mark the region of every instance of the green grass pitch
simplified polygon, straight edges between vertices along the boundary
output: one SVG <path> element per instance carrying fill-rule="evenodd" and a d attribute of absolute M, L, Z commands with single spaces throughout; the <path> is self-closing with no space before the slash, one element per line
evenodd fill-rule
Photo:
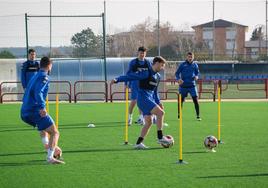
<path fill-rule="evenodd" d="M 204 137 L 208 135 L 217 135 L 217 102 L 200 102 L 202 122 L 195 121 L 193 102 L 186 102 L 183 109 L 183 160 L 190 164 L 184 165 L 176 165 L 179 155 L 178 134 L 177 103 L 164 103 L 166 112 L 165 121 L 170 125 L 164 129 L 164 134 L 171 134 L 175 140 L 175 145 L 168 149 L 161 148 L 156 141 L 156 128 L 154 125 L 144 143 L 151 148 L 144 151 L 134 150 L 131 144 L 135 143 L 141 127 L 137 125 L 129 126 L 129 145 L 124 145 L 124 129 L 125 103 L 96 103 L 60 104 L 59 130 L 61 134 L 59 144 L 63 151 L 63 155 L 66 165 L 47 165 L 45 161 L 46 155 L 44 151 L 37 131 L 22 122 L 19 114 L 20 104 L 0 104 L 0 187 L 92 187 L 125 187 L 147 187 L 180 187 L 184 188 L 191 187 L 239 187 L 243 188 L 248 187 L 264 188 L 268 187 L 268 125 L 267 121 L 268 113 L 268 102 L 222 102 L 221 107 L 221 139 L 225 143 L 218 146 L 216 153 L 206 152 L 203 145 Z M 55 112 L 55 105 L 50 104 L 50 113 L 54 118 Z M 96 128 L 87 128 L 87 123 L 94 123 Z"/>

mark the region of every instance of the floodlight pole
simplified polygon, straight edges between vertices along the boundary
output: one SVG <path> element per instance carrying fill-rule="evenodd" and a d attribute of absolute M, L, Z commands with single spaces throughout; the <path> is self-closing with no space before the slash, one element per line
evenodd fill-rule
<path fill-rule="evenodd" d="M 105 81 L 107 81 L 107 77 L 106 64 L 106 46 L 105 48 L 106 44 L 106 39 L 105 41 L 106 35 L 105 27 L 104 23 L 105 25 L 104 13 L 102 13 L 103 28 L 103 55 L 104 63 L 104 67 Z"/>
<path fill-rule="evenodd" d="M 104 25 L 106 29 L 106 1 L 104 0 Z"/>
<path fill-rule="evenodd" d="M 213 1 L 213 42 L 212 57 L 213 62 L 215 59 L 215 4 L 214 0 Z"/>
<path fill-rule="evenodd" d="M 158 0 L 158 17 L 157 28 L 157 32 L 158 46 L 158 56 L 160 56 L 160 48 L 161 50 L 160 45 L 160 2 L 159 1 L 161 0 Z"/>
<path fill-rule="evenodd" d="M 26 37 L 26 57 L 28 60 L 28 52 L 29 48 L 28 39 L 28 21 L 27 23 L 28 19 L 28 16 L 26 12 L 25 15 L 25 23 Z"/>
<path fill-rule="evenodd" d="M 50 33 L 49 40 L 50 38 L 50 43 L 49 48 L 50 46 L 49 56 L 52 57 L 52 16 L 51 18 L 52 14 L 52 4 L 51 0 L 50 1 Z"/>
<path fill-rule="evenodd" d="M 265 32 L 266 38 L 265 36 L 266 42 L 265 40 L 266 48 L 266 56 L 268 56 L 268 38 L 267 31 L 268 33 L 267 29 L 268 31 L 267 24 L 268 20 L 267 15 L 268 15 L 267 10 L 268 1 L 266 0 L 265 5 L 265 14 L 266 12 L 265 17 L 265 25 L 266 29 L 265 27 Z"/>

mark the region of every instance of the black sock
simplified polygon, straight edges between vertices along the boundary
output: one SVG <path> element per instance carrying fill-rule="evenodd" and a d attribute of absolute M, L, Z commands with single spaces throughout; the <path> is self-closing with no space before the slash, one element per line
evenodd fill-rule
<path fill-rule="evenodd" d="M 145 138 L 139 137 L 136 143 L 137 145 L 141 143 L 142 143 L 142 142 L 144 139 Z"/>
<path fill-rule="evenodd" d="M 158 130 L 157 133 L 157 135 L 158 139 L 162 139 L 163 135 L 162 130 Z"/>
<path fill-rule="evenodd" d="M 196 112 L 196 116 L 199 117 L 199 105 L 197 97 L 193 97 L 193 100 Z"/>

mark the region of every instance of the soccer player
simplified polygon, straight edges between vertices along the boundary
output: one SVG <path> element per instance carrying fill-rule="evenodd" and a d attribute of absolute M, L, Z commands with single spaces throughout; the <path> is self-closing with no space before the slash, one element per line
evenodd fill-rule
<path fill-rule="evenodd" d="M 138 80 L 139 84 L 138 96 L 137 97 L 137 104 L 139 108 L 142 112 L 145 120 L 145 124 L 142 129 L 140 135 L 137 140 L 135 147 L 137 149 L 147 149 L 148 147 L 143 144 L 144 139 L 148 133 L 152 124 L 152 116 L 153 114 L 157 116 L 157 123 L 156 121 L 157 129 L 157 136 L 159 144 L 169 144 L 169 142 L 162 132 L 163 126 L 164 113 L 163 106 L 160 101 L 159 95 L 157 91 L 157 88 L 160 80 L 160 76 L 159 72 L 165 67 L 166 60 L 160 56 L 158 56 L 153 59 L 153 63 L 146 69 L 139 69 L 138 71 L 130 73 L 126 75 L 115 78 L 111 83 L 125 82 L 129 81 Z"/>
<path fill-rule="evenodd" d="M 127 75 L 129 75 L 138 71 L 143 70 L 148 70 L 150 63 L 145 57 L 146 57 L 147 50 L 144 46 L 138 48 L 138 57 L 130 61 L 127 73 Z M 130 82 L 131 94 L 131 101 L 129 107 L 129 112 L 128 125 L 131 125 L 132 123 L 132 116 L 133 110 L 137 102 L 138 93 L 139 87 L 139 82 L 136 80 L 134 80 Z M 139 110 L 139 114 L 140 114 L 138 119 L 135 123 L 142 125 L 144 125 L 144 120 L 143 115 L 140 109 Z"/>
<path fill-rule="evenodd" d="M 54 159 L 54 152 L 58 142 L 59 137 L 59 133 L 57 129 L 53 120 L 47 112 L 45 106 L 45 100 L 48 93 L 49 85 L 49 78 L 48 74 L 52 68 L 52 61 L 47 57 L 43 57 L 40 62 L 40 69 L 38 73 L 32 78 L 28 84 L 23 97 L 23 103 L 21 109 L 21 119 L 28 124 L 32 126 L 37 127 L 40 132 L 42 139 L 43 144 L 48 145 L 47 152 L 47 162 L 51 164 L 64 164 L 64 162 L 60 160 Z M 51 137 L 48 139 L 47 134 Z"/>
<path fill-rule="evenodd" d="M 191 52 L 189 52 L 188 51 L 186 60 L 182 63 L 179 66 L 175 74 L 177 82 L 179 83 L 179 93 L 181 94 L 182 98 L 182 105 L 185 100 L 189 92 L 191 96 L 194 103 L 196 113 L 196 117 L 198 121 L 201 121 L 199 109 L 198 96 L 196 85 L 196 81 L 198 80 L 199 72 L 198 64 L 194 61 L 194 54 Z M 178 113 L 178 118 L 180 118 L 179 115 Z"/>
<path fill-rule="evenodd" d="M 35 61 L 36 55 L 36 53 L 34 49 L 29 49 L 28 54 L 28 60 L 26 61 L 22 64 L 21 75 L 21 80 L 22 86 L 24 90 L 26 89 L 27 85 L 33 76 L 36 75 L 39 70 L 39 66 L 40 66 L 38 61 Z"/>

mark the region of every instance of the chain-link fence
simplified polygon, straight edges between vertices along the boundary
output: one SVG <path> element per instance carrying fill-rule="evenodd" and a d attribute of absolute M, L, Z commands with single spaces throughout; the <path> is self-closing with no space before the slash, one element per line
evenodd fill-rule
<path fill-rule="evenodd" d="M 149 48 L 148 52 L 150 56 L 161 55 L 171 60 L 183 60 L 187 51 L 194 51 L 198 60 L 227 60 L 250 61 L 267 61 L 267 0 L 261 0 L 234 1 L 224 0 L 196 0 L 190 1 L 162 0 L 156 1 L 150 0 L 126 1 L 118 0 L 96 1 L 74 1 L 70 0 L 48 1 L 21 1 L 16 0 L 12 1 L 0 1 L 0 22 L 1 26 L 0 37 L 0 52 L 4 50 L 8 50 L 17 57 L 26 57 L 26 48 L 25 19 L 25 13 L 32 15 L 99 15 L 105 12 L 106 40 L 107 57 L 125 57 L 134 56 L 136 51 L 137 47 L 143 45 Z M 50 19 L 46 18 L 28 18 L 29 42 L 29 46 L 37 49 L 38 56 L 49 55 L 53 57 L 97 57 L 101 56 L 100 50 L 95 50 L 102 47 L 103 43 L 98 40 L 103 31 L 101 20 L 88 18 L 56 18 L 54 17 Z M 75 34 L 79 33 L 89 28 L 93 33 L 96 41 L 92 44 L 91 48 L 85 48 L 86 54 L 80 53 L 76 53 L 83 51 L 83 47 L 77 45 L 77 41 L 71 40 Z"/>

